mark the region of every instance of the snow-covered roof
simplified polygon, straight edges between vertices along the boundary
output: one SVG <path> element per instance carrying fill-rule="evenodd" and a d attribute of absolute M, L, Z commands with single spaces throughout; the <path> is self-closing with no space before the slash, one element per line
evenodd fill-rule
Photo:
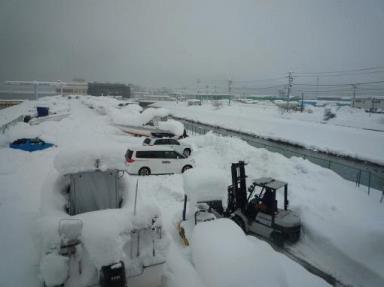
<path fill-rule="evenodd" d="M 54 160 L 54 166 L 57 171 L 62 174 L 68 174 L 81 172 L 95 170 L 100 170 L 104 171 L 110 169 L 125 170 L 124 159 L 124 153 L 125 151 L 120 148 L 110 147 L 105 147 L 85 146 L 83 147 L 74 148 L 74 147 L 65 149 L 59 153 L 57 155 Z"/>
<path fill-rule="evenodd" d="M 189 198 L 192 202 L 205 201 L 220 200 L 224 200 L 226 196 L 229 182 L 228 181 L 228 177 L 223 171 L 218 169 L 214 170 L 207 168 L 198 168 L 194 169 L 191 169 L 185 172 L 183 177 L 184 181 L 184 189 L 185 193 Z"/>

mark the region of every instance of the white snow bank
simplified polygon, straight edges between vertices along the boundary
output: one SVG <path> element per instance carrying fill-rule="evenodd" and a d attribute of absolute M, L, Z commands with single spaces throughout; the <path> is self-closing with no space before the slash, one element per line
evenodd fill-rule
<path fill-rule="evenodd" d="M 148 108 L 141 113 L 141 119 L 144 125 L 145 124 L 146 124 L 154 118 L 156 117 L 159 118 L 163 118 L 168 116 L 169 115 L 169 111 L 167 109 L 161 108 Z"/>
<path fill-rule="evenodd" d="M 246 236 L 240 228 L 232 221 L 228 219 L 220 219 L 216 220 L 197 224 L 193 232 L 192 249 L 192 258 L 196 269 L 206 285 L 210 287 L 240 286 L 244 287 L 265 286 L 271 287 L 276 286 L 286 287 L 309 286 L 329 286 L 325 281 L 311 274 L 295 262 L 278 253 L 267 243 L 251 236 Z"/>
<path fill-rule="evenodd" d="M 184 130 L 184 126 L 181 122 L 171 119 L 166 120 L 168 121 L 160 121 L 159 120 L 158 125 L 161 130 L 165 130 L 170 132 L 177 136 L 179 136 L 183 135 Z"/>
<path fill-rule="evenodd" d="M 40 272 L 45 281 L 45 283 L 48 287 L 55 286 L 59 285 L 64 283 L 67 278 L 69 269 L 68 264 L 69 258 L 67 257 L 55 254 L 49 254 L 44 256 L 41 263 L 40 268 Z"/>
<path fill-rule="evenodd" d="M 366 187 L 356 187 L 355 183 L 345 180 L 333 172 L 300 158 L 287 158 L 277 153 L 272 153 L 265 150 L 252 147 L 240 139 L 217 136 L 211 133 L 201 136 L 185 138 L 185 141 L 196 146 L 196 150 L 193 156 L 196 162 L 196 166 L 209 166 L 213 168 L 221 168 L 230 176 L 230 164 L 242 160 L 247 162 L 246 173 L 249 178 L 269 176 L 283 181 L 288 182 L 290 208 L 300 214 L 303 229 L 302 236 L 298 243 L 292 246 L 293 251 L 303 256 L 316 266 L 333 275 L 347 284 L 357 283 L 365 286 L 368 278 L 373 278 L 372 282 L 384 282 L 382 266 L 379 262 L 384 260 L 384 250 L 378 246 L 383 241 L 384 233 L 382 228 L 384 221 L 384 211 L 383 206 L 379 201 L 381 193 L 371 189 L 371 196 L 366 195 Z M 282 193 L 277 194 L 280 207 L 282 204 Z"/>
<path fill-rule="evenodd" d="M 99 169 L 104 171 L 108 169 L 114 169 L 123 170 L 125 169 L 124 158 L 124 150 L 122 150 L 120 146 L 113 147 L 93 146 L 84 146 L 77 148 L 73 147 L 61 149 L 63 150 L 58 153 L 54 160 L 54 168 L 62 174 L 66 174 Z"/>
<path fill-rule="evenodd" d="M 247 238 L 241 229 L 232 221 L 228 219 L 219 219 L 215 221 L 200 223 L 194 228 L 192 240 L 192 258 L 196 269 L 206 285 L 210 287 L 229 287 L 238 286 L 247 287 L 262 286 L 274 287 L 275 286 L 284 286 L 285 279 L 285 275 L 279 264 L 273 257 L 263 256 L 257 253 L 254 247 Z"/>
<path fill-rule="evenodd" d="M 131 103 L 133 104 L 129 104 L 121 108 L 121 110 L 126 111 L 134 112 L 139 113 L 143 111 L 143 109 L 140 105 L 136 104 L 135 104 Z"/>
<path fill-rule="evenodd" d="M 198 168 L 194 168 L 187 171 L 183 174 L 184 185 L 184 189 L 185 193 L 188 197 L 192 205 L 199 201 L 203 201 L 222 200 L 223 204 L 227 203 L 226 202 L 227 189 L 229 184 L 229 179 L 223 171 L 219 169 Z"/>

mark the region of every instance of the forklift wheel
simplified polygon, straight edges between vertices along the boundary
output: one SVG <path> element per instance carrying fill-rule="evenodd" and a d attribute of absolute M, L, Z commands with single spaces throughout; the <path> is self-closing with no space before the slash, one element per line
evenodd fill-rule
<path fill-rule="evenodd" d="M 235 215 L 231 217 L 231 221 L 232 220 L 246 233 L 245 224 L 243 220 L 240 216 L 236 215 Z"/>
<path fill-rule="evenodd" d="M 292 243 L 294 243 L 298 241 L 300 237 L 300 231 L 296 231 L 298 232 L 290 233 L 288 236 L 288 241 Z"/>
<path fill-rule="evenodd" d="M 284 245 L 285 237 L 283 233 L 274 231 L 271 234 L 271 238 L 274 244 L 279 247 L 283 247 Z"/>

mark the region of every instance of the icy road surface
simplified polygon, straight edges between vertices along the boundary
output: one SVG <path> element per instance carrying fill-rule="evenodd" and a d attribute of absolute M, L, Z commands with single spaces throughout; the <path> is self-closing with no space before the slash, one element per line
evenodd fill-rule
<path fill-rule="evenodd" d="M 343 179 L 336 174 L 299 158 L 288 159 L 280 155 L 252 147 L 240 140 L 208 134 L 204 136 L 190 137 L 185 140 L 194 146 L 193 156 L 196 161 L 196 168 L 202 167 L 221 170 L 230 176 L 230 164 L 242 159 L 248 162 L 246 173 L 250 177 L 270 176 L 289 182 L 290 207 L 300 213 L 303 223 L 303 238 L 292 249 L 323 270 L 335 276 L 343 282 L 355 286 L 384 286 L 383 270 L 384 254 L 384 207 L 378 201 L 379 194 L 374 192 L 369 197 L 353 183 Z M 72 115 L 59 122 L 45 122 L 35 126 L 20 123 L 8 130 L 0 139 L 3 145 L 0 149 L 0 258 L 0 286 L 42 286 L 38 276 L 39 270 L 39 234 L 37 226 L 39 213 L 42 184 L 48 173 L 53 167 L 53 159 L 60 149 L 74 145 L 120 145 L 123 152 L 129 144 L 140 143 L 142 139 L 125 136 L 111 124 L 111 119 L 107 113 L 103 115 L 89 108 L 78 100 L 56 97 L 40 101 L 53 106 L 66 106 Z M 172 242 L 165 271 L 164 286 L 215 286 L 209 282 L 221 282 L 213 278 L 223 271 L 226 275 L 242 271 L 232 267 L 218 272 L 213 269 L 208 274 L 205 270 L 203 275 L 193 264 L 191 249 L 183 247 L 175 226 L 181 216 L 184 192 L 182 175 L 170 175 L 139 177 L 139 191 L 145 200 L 155 202 L 161 209 L 165 227 L 171 236 Z M 278 286 L 329 286 L 325 281 L 309 273 L 299 265 L 271 248 L 266 243 L 254 238 L 247 241 L 252 246 L 255 256 L 246 259 L 255 265 L 253 272 L 273 276 L 278 269 L 281 280 Z M 11 139 L 26 136 L 38 136 L 57 145 L 57 147 L 32 153 L 9 149 L 6 145 Z M 273 260 L 280 267 L 274 268 L 258 268 L 263 260 Z M 240 248 L 238 243 L 225 238 L 223 245 L 234 250 Z M 132 176 L 131 189 L 135 185 L 137 177 Z M 221 260 L 217 254 L 217 258 L 211 258 L 213 264 Z M 267 281 L 269 276 L 262 276 Z M 247 250 L 238 250 L 243 253 Z"/>

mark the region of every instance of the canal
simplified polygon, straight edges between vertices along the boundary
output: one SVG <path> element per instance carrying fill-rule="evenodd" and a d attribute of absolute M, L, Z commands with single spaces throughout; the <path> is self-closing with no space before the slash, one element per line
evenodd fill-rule
<path fill-rule="evenodd" d="M 178 117 L 172 117 L 175 119 L 182 122 L 189 133 L 193 135 L 198 134 L 204 134 L 210 131 L 220 135 L 239 138 L 251 145 L 258 148 L 264 148 L 270 151 L 279 153 L 289 158 L 294 156 L 303 158 L 323 167 L 330 169 L 346 179 L 355 182 L 357 186 L 361 184 L 367 186 L 367 193 L 370 194 L 372 188 L 381 191 L 382 195 L 380 201 L 383 202 L 384 198 L 384 166 L 376 163 L 365 161 L 355 158 L 306 148 L 306 147 L 282 141 L 278 141 L 273 139 L 265 138 L 252 134 L 212 125 Z"/>

